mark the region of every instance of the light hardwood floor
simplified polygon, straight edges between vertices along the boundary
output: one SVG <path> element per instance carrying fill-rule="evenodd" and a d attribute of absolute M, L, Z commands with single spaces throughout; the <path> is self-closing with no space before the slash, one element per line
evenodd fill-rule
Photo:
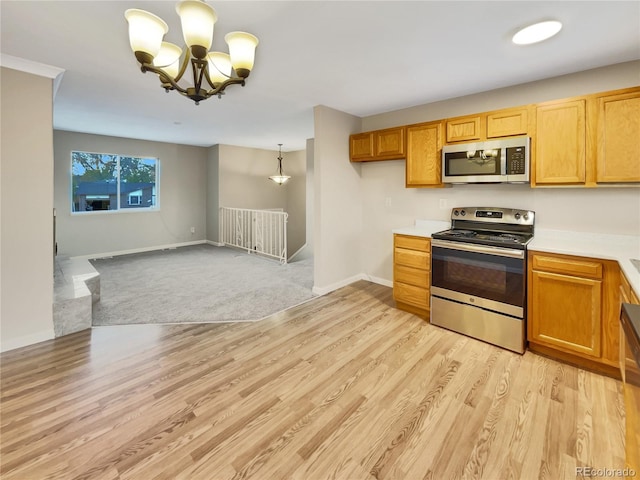
<path fill-rule="evenodd" d="M 417 317 L 393 308 L 391 289 L 362 281 L 257 323 L 103 327 L 1 354 L 1 475 L 3 480 L 72 479 L 373 479 L 549 479 L 576 478 L 575 467 L 623 468 L 624 411 L 620 382 L 532 354 L 519 355 L 430 325 Z"/>

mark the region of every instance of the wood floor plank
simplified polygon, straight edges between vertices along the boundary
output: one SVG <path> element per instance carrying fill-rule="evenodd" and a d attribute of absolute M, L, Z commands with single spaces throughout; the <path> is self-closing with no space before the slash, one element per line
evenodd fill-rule
<path fill-rule="evenodd" d="M 527 352 L 521 356 L 432 325 L 413 315 L 394 309 L 391 289 L 363 280 L 256 323 L 106 326 L 0 354 L 0 475 L 3 480 L 81 480 L 256 479 L 435 480 L 455 478 L 504 479 L 575 478 L 575 467 L 623 468 L 624 406 L 620 382 Z"/>

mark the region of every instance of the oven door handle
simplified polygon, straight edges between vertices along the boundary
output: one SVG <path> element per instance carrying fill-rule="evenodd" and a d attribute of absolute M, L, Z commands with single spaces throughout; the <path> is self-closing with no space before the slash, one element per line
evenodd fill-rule
<path fill-rule="evenodd" d="M 521 250 L 481 245 L 459 242 L 455 242 L 443 240 L 432 239 L 431 243 L 432 247 L 440 247 L 455 250 L 490 254 L 504 257 L 524 259 L 525 257 L 525 251 Z"/>

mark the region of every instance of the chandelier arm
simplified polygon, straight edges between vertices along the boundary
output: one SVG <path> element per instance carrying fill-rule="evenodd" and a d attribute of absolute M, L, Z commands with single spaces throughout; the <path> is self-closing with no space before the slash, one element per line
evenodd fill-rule
<path fill-rule="evenodd" d="M 213 89 L 206 92 L 207 97 L 218 95 L 223 93 L 227 86 L 234 84 L 241 84 L 243 87 L 245 84 L 245 79 L 238 77 L 232 77 L 219 84 L 216 88 L 210 83 Z"/>
<path fill-rule="evenodd" d="M 187 95 L 187 90 L 181 87 L 174 79 L 169 76 L 160 68 L 158 68 L 150 64 L 142 64 L 141 69 L 143 73 L 150 71 L 157 74 L 163 82 L 165 79 L 175 90 L 179 91 L 182 95 Z"/>

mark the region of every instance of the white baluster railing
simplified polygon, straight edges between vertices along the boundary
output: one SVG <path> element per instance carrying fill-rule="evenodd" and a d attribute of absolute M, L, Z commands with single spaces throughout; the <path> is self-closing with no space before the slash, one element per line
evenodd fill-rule
<path fill-rule="evenodd" d="M 278 210 L 258 210 L 220 207 L 220 242 L 226 245 L 246 249 L 248 253 L 255 253 L 278 259 L 282 263 L 287 263 L 287 242 L 286 229 L 288 213 Z"/>

